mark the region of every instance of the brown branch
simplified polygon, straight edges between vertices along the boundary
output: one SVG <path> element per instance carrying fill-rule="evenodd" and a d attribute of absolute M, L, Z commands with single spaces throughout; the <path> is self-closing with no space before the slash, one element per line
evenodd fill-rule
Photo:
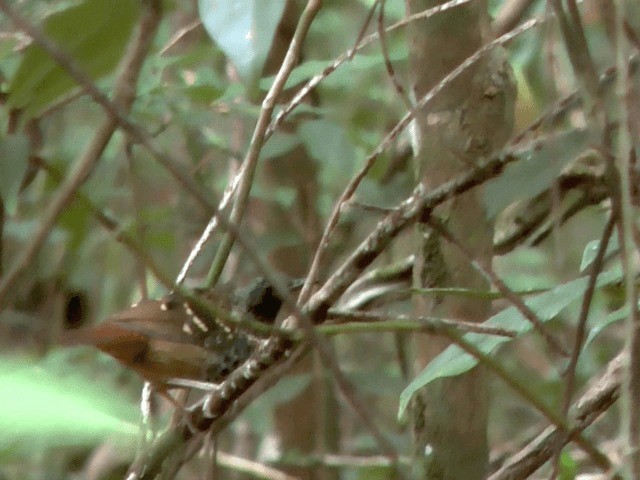
<path fill-rule="evenodd" d="M 609 220 L 606 225 L 589 275 L 588 284 L 583 297 L 580 312 L 578 319 L 574 343 L 570 360 L 565 372 L 565 384 L 562 414 L 567 417 L 573 395 L 577 365 L 580 353 L 582 349 L 586 333 L 586 323 L 592 300 L 595 290 L 597 278 L 603 267 L 606 252 L 615 224 L 615 215 L 611 215 Z M 553 464 L 554 477 L 559 470 L 560 462 L 560 450 L 554 455 Z"/>
<path fill-rule="evenodd" d="M 597 75 L 593 61 L 589 53 L 579 13 L 574 0 L 568 0 L 570 20 L 563 8 L 561 0 L 549 0 L 558 19 L 567 52 L 576 77 L 581 80 L 585 88 L 585 92 L 591 97 L 591 101 L 596 101 L 598 91 L 597 84 Z"/>
<path fill-rule="evenodd" d="M 495 34 L 499 36 L 514 28 L 518 23 L 529 8 L 534 2 L 534 0 L 510 0 L 505 2 L 498 13 L 492 25 Z"/>
<path fill-rule="evenodd" d="M 331 235 L 338 223 L 344 205 L 351 199 L 358 187 L 375 163 L 378 157 L 389 148 L 402 131 L 406 129 L 414 118 L 417 112 L 424 108 L 442 91 L 452 82 L 489 52 L 538 24 L 537 20 L 532 20 L 512 31 L 484 45 L 463 61 L 423 96 L 397 123 L 374 150 L 365 160 L 363 166 L 349 182 L 336 203 L 326 225 L 308 273 L 306 282 L 300 295 L 300 301 L 305 302 L 311 286 L 316 281 L 318 272 Z M 422 189 L 421 185 L 418 189 Z"/>
<path fill-rule="evenodd" d="M 573 350 L 570 361 L 566 370 L 565 393 L 563 407 L 563 414 L 567 414 L 572 400 L 576 369 L 578 360 L 586 334 L 586 323 L 591 303 L 595 290 L 597 278 L 603 267 L 604 263 L 604 259 L 615 224 L 615 215 L 611 215 L 604 229 L 592 267 L 590 271 L 587 287 L 583 296 L 580 313 L 578 319 Z"/>
<path fill-rule="evenodd" d="M 541 227 L 552 211 L 548 199 L 551 193 L 548 189 L 524 204 L 523 208 L 517 209 L 524 214 L 516 216 L 514 222 L 517 226 L 513 231 L 498 238 L 494 244 L 494 254 L 499 255 L 505 255 L 526 241 L 530 241 L 531 245 L 537 245 L 546 239 L 555 225 L 546 226 L 542 231 L 536 232 L 535 236 L 531 237 L 536 230 Z M 589 206 L 597 204 L 608 198 L 609 191 L 602 175 L 569 172 L 566 174 L 562 174 L 557 181 L 557 188 L 562 199 L 580 190 L 580 196 L 571 203 L 561 215 L 556 224 L 562 225 L 575 215 Z"/>
<path fill-rule="evenodd" d="M 266 131 L 265 140 L 269 138 L 279 127 L 290 114 L 294 110 L 299 106 L 306 97 L 313 89 L 342 65 L 353 58 L 356 52 L 376 41 L 379 37 L 378 32 L 366 36 L 352 48 L 338 57 L 328 66 L 321 72 L 309 80 L 298 92 L 294 97 L 273 120 Z M 385 29 L 388 33 L 404 27 L 413 22 L 429 18 L 440 13 L 465 4 L 474 0 L 452 0 L 415 14 L 411 15 L 392 25 Z"/>
<path fill-rule="evenodd" d="M 380 42 L 381 51 L 384 61 L 388 77 L 390 79 L 395 91 L 407 110 L 411 110 L 412 106 L 411 101 L 404 88 L 400 82 L 397 76 L 389 55 L 386 39 L 386 36 L 384 24 L 384 12 L 385 0 L 380 3 L 380 6 L 377 25 Z"/>
<path fill-rule="evenodd" d="M 50 201 L 37 229 L 28 244 L 23 247 L 19 256 L 0 281 L 0 306 L 2 299 L 32 262 L 42 246 L 61 213 L 70 203 L 83 183 L 89 178 L 117 127 L 114 117 L 110 116 L 99 126 L 95 135 L 85 151 L 75 162 L 68 176 Z M 159 2 L 147 3 L 136 34 L 129 46 L 128 50 L 121 63 L 119 76 L 114 87 L 114 104 L 118 106 L 118 111 L 129 111 L 135 97 L 136 86 L 143 62 L 148 52 L 161 17 Z M 65 55 L 36 28 L 14 12 L 8 5 L 7 0 L 0 0 L 0 8 L 16 25 L 29 33 L 37 43 L 50 53 L 56 61 L 63 62 L 66 70 L 73 76 L 83 81 L 85 87 L 102 100 L 106 99 L 89 78 L 76 67 L 71 58 Z"/>
<path fill-rule="evenodd" d="M 513 480 L 527 478 L 549 460 L 576 436 L 582 432 L 615 403 L 619 396 L 622 377 L 622 353 L 608 364 L 606 371 L 602 376 L 595 380 L 581 398 L 575 402 L 570 412 L 570 429 L 568 433 L 556 427 L 551 426 L 546 429 L 535 439 L 518 452 L 510 457 L 497 471 L 490 476 L 488 480 Z"/>
<path fill-rule="evenodd" d="M 445 227 L 441 221 L 433 216 L 430 216 L 426 221 L 426 223 L 458 250 L 466 259 L 475 268 L 496 287 L 503 297 L 507 299 L 534 327 L 543 337 L 554 352 L 566 357 L 569 355 L 564 347 L 547 329 L 537 316 L 524 302 L 521 297 L 514 293 L 493 271 L 490 265 L 482 265 L 474 258 L 472 253 Z"/>
<path fill-rule="evenodd" d="M 277 102 L 285 88 L 286 82 L 298 61 L 304 41 L 311 25 L 322 5 L 322 0 L 309 0 L 301 16 L 281 66 L 270 89 L 264 99 L 249 146 L 248 150 L 243 161 L 234 203 L 229 218 L 230 223 L 239 226 L 247 206 L 250 192 L 261 149 L 266 139 L 267 129 Z M 206 280 L 206 286 L 211 286 L 215 284 L 221 274 L 234 242 L 234 236 L 227 232 L 221 242 Z"/>
<path fill-rule="evenodd" d="M 216 395 L 190 408 L 184 424 L 176 429 L 171 429 L 161 436 L 153 447 L 145 465 L 130 469 L 130 479 L 151 479 L 160 471 L 162 463 L 172 452 L 179 451 L 179 446 L 187 443 L 198 432 L 207 431 L 215 433 L 221 431 L 235 416 L 253 397 L 244 395 L 254 384 L 262 382 L 264 378 L 272 378 L 269 369 L 288 358 L 286 365 L 290 365 L 310 348 L 304 345 L 293 350 L 294 345 L 289 339 L 275 336 L 266 341 L 254 355 L 241 367 L 233 372 L 220 385 Z M 489 160 L 473 170 L 449 182 L 427 195 L 422 186 L 417 187 L 414 194 L 378 224 L 374 230 L 332 277 L 310 300 L 301 310 L 316 323 L 321 323 L 326 317 L 329 307 L 362 271 L 368 267 L 398 233 L 443 202 L 480 184 L 500 174 L 505 166 L 517 158 L 510 156 Z M 287 368 L 281 365 L 275 369 Z"/>
<path fill-rule="evenodd" d="M 0 9 L 13 21 L 16 26 L 25 32 L 43 49 L 47 52 L 70 77 L 90 95 L 92 99 L 102 107 L 119 127 L 135 141 L 143 145 L 153 157 L 157 161 L 170 173 L 187 192 L 193 196 L 206 211 L 213 213 L 215 209 L 215 205 L 210 199 L 208 194 L 204 193 L 195 181 L 179 166 L 179 162 L 153 144 L 153 137 L 139 125 L 132 121 L 121 106 L 110 100 L 96 87 L 91 78 L 84 73 L 77 65 L 73 58 L 62 50 L 43 33 L 41 29 L 29 22 L 14 9 L 10 8 L 8 0 L 0 0 Z M 149 0 L 149 2 L 157 4 L 156 0 Z"/>
<path fill-rule="evenodd" d="M 472 332 L 482 334 L 513 338 L 519 336 L 517 331 L 496 327 L 489 326 L 473 322 L 434 317 L 416 317 L 411 315 L 370 312 L 336 309 L 329 309 L 328 320 L 339 322 L 335 325 L 319 327 L 320 332 L 327 335 L 350 333 L 349 329 L 350 325 L 342 322 L 360 322 L 354 325 L 366 323 L 371 331 L 381 331 L 380 326 L 384 327 L 389 326 L 388 331 L 399 331 L 404 329 L 432 334 L 441 334 L 444 329 L 454 329 L 464 333 Z M 361 330 L 366 332 L 366 327 Z"/>

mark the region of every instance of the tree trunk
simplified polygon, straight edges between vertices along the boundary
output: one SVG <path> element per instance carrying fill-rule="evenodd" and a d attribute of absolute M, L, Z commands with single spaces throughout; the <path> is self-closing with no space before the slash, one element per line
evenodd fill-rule
<path fill-rule="evenodd" d="M 464 171 L 503 145 L 512 130 L 515 89 L 511 71 L 503 51 L 494 50 L 449 84 L 417 117 L 415 124 L 413 141 L 417 178 L 431 190 Z M 440 380 L 428 385 L 412 406 L 415 464 L 424 477 L 432 479 L 481 479 L 486 477 L 488 459 L 487 428 L 488 397 L 485 376 L 482 368 L 477 368 L 464 375 Z M 409 25 L 411 86 L 418 101 L 457 66 L 470 56 L 490 38 L 489 18 L 485 2 L 478 1 Z M 452 286 L 484 290 L 490 286 L 455 246 L 448 243 L 425 225 L 419 225 L 414 285 L 423 287 Z M 460 240 L 476 261 L 483 265 L 491 265 L 493 228 L 486 216 L 480 190 L 476 189 L 448 202 L 434 213 L 454 238 Z M 416 296 L 413 301 L 416 314 L 437 315 L 464 320 L 482 322 L 490 312 L 490 302 L 471 298 L 443 297 L 428 302 L 424 297 Z M 430 337 L 418 345 L 417 368 L 422 368 L 449 345 L 442 337 Z M 407 0 L 407 13 L 411 14 L 445 2 L 438 0 Z"/>

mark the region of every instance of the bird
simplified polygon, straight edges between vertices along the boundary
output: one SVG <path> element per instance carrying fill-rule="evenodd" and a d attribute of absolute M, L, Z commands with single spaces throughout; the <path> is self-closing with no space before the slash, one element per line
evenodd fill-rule
<path fill-rule="evenodd" d="M 112 315 L 97 325 L 63 332 L 59 344 L 66 347 L 85 345 L 93 346 L 134 371 L 145 380 L 150 382 L 160 391 L 166 391 L 175 385 L 194 384 L 218 384 L 250 357 L 262 339 L 260 335 L 212 315 L 211 311 L 192 298 L 174 292 L 159 299 L 142 301 Z M 257 321 L 266 324 L 274 324 L 283 302 L 275 289 L 266 279 L 258 278 L 244 291 L 227 298 L 212 290 L 208 292 L 197 291 L 198 299 L 209 301 L 213 298 L 217 308 L 226 312 L 235 309 Z M 293 291 L 301 286 L 301 281 L 290 281 L 289 288 Z"/>

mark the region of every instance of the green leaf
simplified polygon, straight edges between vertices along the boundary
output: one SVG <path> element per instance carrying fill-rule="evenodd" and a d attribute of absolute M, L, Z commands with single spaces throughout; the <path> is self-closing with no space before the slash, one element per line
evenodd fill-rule
<path fill-rule="evenodd" d="M 583 272 L 592 264 L 595 259 L 600 244 L 600 240 L 593 240 L 588 243 L 583 252 L 583 254 L 580 267 L 580 271 Z M 619 250 L 619 246 L 617 232 L 618 231 L 614 231 L 609 242 L 608 241 L 607 249 L 605 253 L 605 257 Z"/>
<path fill-rule="evenodd" d="M 87 0 L 82 3 L 51 15 L 44 22 L 43 29 L 46 35 L 63 51 L 71 56 L 79 68 L 94 79 L 98 79 L 112 72 L 121 58 L 139 14 L 139 2 L 135 0 Z M 25 109 L 25 119 L 35 116 L 48 106 L 77 87 L 72 78 L 40 47 L 33 42 L 27 49 L 9 87 L 8 107 Z"/>
<path fill-rule="evenodd" d="M 508 166 L 503 174 L 487 183 L 484 192 L 484 200 L 487 210 L 487 215 L 493 218 L 508 206 L 518 200 L 533 197 L 550 187 L 566 165 L 580 153 L 586 149 L 590 138 L 590 131 L 576 129 L 556 135 L 539 147 L 521 154 L 525 158 Z"/>
<path fill-rule="evenodd" d="M 629 317 L 629 309 L 627 305 L 614 311 L 609 314 L 602 319 L 598 321 L 598 323 L 589 330 L 588 336 L 585 342 L 585 348 L 590 345 L 595 338 L 604 330 L 611 325 L 620 321 L 625 320 Z M 640 308 L 640 302 L 638 302 L 638 308 Z"/>
<path fill-rule="evenodd" d="M 296 135 L 276 131 L 269 141 L 265 144 L 260 153 L 260 158 L 264 160 L 281 156 L 291 151 L 300 144 L 300 141 Z"/>
<path fill-rule="evenodd" d="M 26 362 L 17 358 L 3 357 L 0 361 L 0 395 L 3 400 L 3 406 L 0 410 L 0 448 L 5 449 L 13 445 L 28 449 L 40 446 L 83 445 L 97 445 L 107 436 L 115 435 L 119 438 L 134 443 L 138 434 L 138 415 L 136 405 L 128 402 L 108 389 L 97 387 L 86 379 L 74 374 L 58 372 L 45 362 L 38 364 Z"/>
<path fill-rule="evenodd" d="M 356 157 L 353 144 L 349 140 L 343 127 L 336 123 L 326 120 L 310 120 L 312 121 L 301 122 L 298 128 L 298 134 L 311 157 L 318 161 L 321 168 L 321 180 L 325 186 L 335 186 L 337 178 L 349 178 L 355 169 Z"/>
<path fill-rule="evenodd" d="M 187 97 L 195 103 L 198 103 L 207 105 L 216 100 L 222 95 L 223 91 L 215 86 L 211 85 L 193 85 L 183 87 L 183 90 Z"/>
<path fill-rule="evenodd" d="M 559 480 L 571 480 L 575 479 L 579 471 L 578 465 L 575 459 L 571 455 L 567 449 L 563 449 L 560 456 L 559 468 Z"/>
<path fill-rule="evenodd" d="M 199 0 L 199 15 L 209 35 L 233 63 L 246 84 L 252 85 L 259 76 L 267 57 L 271 45 L 272 39 L 283 12 L 285 4 L 282 0 L 241 0 L 227 1 Z"/>
<path fill-rule="evenodd" d="M 416 392 L 431 382 L 439 378 L 456 376 L 468 371 L 478 364 L 478 360 L 456 345 L 451 345 L 427 365 L 404 390 L 400 396 L 399 417 L 403 414 L 411 399 Z M 556 317 L 561 311 L 583 295 L 588 282 L 588 277 L 582 277 L 571 282 L 556 287 L 551 290 L 524 300 L 525 304 L 534 312 L 541 321 L 546 322 Z M 532 331 L 533 325 L 512 305 L 488 319 L 484 324 L 490 326 L 510 329 L 516 331 L 519 335 Z M 484 354 L 491 354 L 499 346 L 510 341 L 510 338 L 484 335 L 475 333 L 464 334 L 464 339 L 472 344 Z M 600 274 L 596 283 L 597 288 L 619 281 L 622 277 L 621 270 L 617 268 Z"/>
<path fill-rule="evenodd" d="M 0 196 L 9 214 L 15 214 L 17 205 L 19 189 L 23 178 L 27 170 L 30 148 L 29 141 L 26 135 L 20 134 L 14 134 L 0 139 L 0 170 L 2 173 L 0 176 Z"/>

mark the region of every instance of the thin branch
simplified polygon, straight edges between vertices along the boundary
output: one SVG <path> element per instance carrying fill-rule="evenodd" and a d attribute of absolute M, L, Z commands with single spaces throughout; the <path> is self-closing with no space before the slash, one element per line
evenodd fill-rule
<path fill-rule="evenodd" d="M 4 12 L 12 21 L 15 25 L 26 33 L 44 50 L 55 60 L 58 65 L 108 113 L 113 121 L 136 142 L 142 144 L 152 156 L 157 161 L 169 172 L 188 193 L 194 197 L 205 210 L 213 213 L 215 209 L 214 203 L 209 199 L 209 194 L 205 194 L 194 180 L 179 166 L 179 162 L 153 144 L 153 137 L 143 128 L 130 119 L 123 108 L 109 98 L 97 88 L 92 79 L 78 67 L 74 59 L 60 48 L 43 33 L 41 29 L 29 22 L 14 9 L 10 8 L 8 0 L 0 0 L 0 11 Z M 132 93 L 136 89 L 132 89 L 127 93 Z"/>
<path fill-rule="evenodd" d="M 361 44 L 363 40 L 365 33 L 371 22 L 373 15 L 378 4 L 381 4 L 381 8 L 383 8 L 385 0 L 375 0 L 369 9 L 367 16 L 361 26 L 356 37 L 354 44 L 350 51 L 351 52 L 351 56 L 349 60 L 353 59 L 358 50 L 358 48 Z"/>
<path fill-rule="evenodd" d="M 535 0 L 508 0 L 503 5 L 497 15 L 492 25 L 494 32 L 497 36 L 501 35 L 514 28 L 519 23 L 523 16 Z"/>
<path fill-rule="evenodd" d="M 177 30 L 160 50 L 158 53 L 161 56 L 165 55 L 167 52 L 183 38 L 198 28 L 203 24 L 199 17 L 198 19 L 194 20 L 188 24 L 182 27 Z"/>
<path fill-rule="evenodd" d="M 578 319 L 574 345 L 569 363 L 566 370 L 565 385 L 565 392 L 563 406 L 563 414 L 567 415 L 572 400 L 577 363 L 587 331 L 586 324 L 596 284 L 597 278 L 603 267 L 606 253 L 616 220 L 613 213 L 609 219 L 603 231 L 596 255 L 590 272 L 587 286 L 582 301 L 580 313 Z"/>
<path fill-rule="evenodd" d="M 608 363 L 605 373 L 592 383 L 588 389 L 573 405 L 570 411 L 570 419 L 568 432 L 554 426 L 549 427 L 531 442 L 518 452 L 512 455 L 488 480 L 508 480 L 529 478 L 531 474 L 551 459 L 553 455 L 562 450 L 576 435 L 580 434 L 612 406 L 619 399 L 622 376 L 623 353 Z"/>
<path fill-rule="evenodd" d="M 582 72 L 589 94 L 593 96 L 594 100 L 597 100 L 598 88 L 598 76 L 595 64 L 589 50 L 582 20 L 578 8 L 576 0 L 565 0 L 567 4 L 570 18 L 571 18 L 573 30 L 576 42 L 579 49 L 576 53 L 580 60 L 580 64 L 582 68 Z"/>
<path fill-rule="evenodd" d="M 293 98 L 273 120 L 266 131 L 265 140 L 269 138 L 279 127 L 294 109 L 298 107 L 309 93 L 320 83 L 342 65 L 353 58 L 356 52 L 371 44 L 379 38 L 378 32 L 366 36 L 354 47 L 346 52 L 337 57 L 334 61 L 321 72 L 310 79 L 298 92 Z M 406 17 L 386 29 L 387 34 L 388 33 L 404 27 L 413 22 L 426 19 L 445 11 L 468 3 L 474 0 L 451 0 L 446 2 L 412 15 Z"/>
<path fill-rule="evenodd" d="M 210 219 L 195 245 L 191 250 L 176 279 L 176 285 L 181 285 L 185 280 L 189 270 L 215 231 L 219 223 L 219 218 L 222 213 L 228 206 L 238 186 L 242 172 L 239 172 L 231 181 L 225 190 L 217 208 L 216 212 Z"/>
<path fill-rule="evenodd" d="M 559 21 L 560 27 L 564 40 L 566 49 L 575 74 L 577 78 L 581 79 L 585 89 L 585 93 L 590 96 L 593 103 L 597 100 L 598 90 L 597 86 L 598 79 L 594 63 L 589 52 L 580 17 L 575 0 L 568 0 L 570 20 L 564 10 L 561 0 L 549 0 Z"/>
<path fill-rule="evenodd" d="M 567 417 L 573 395 L 576 371 L 578 360 L 586 334 L 586 324 L 598 276 L 602 270 L 605 256 L 615 223 L 615 214 L 612 214 L 609 219 L 604 229 L 596 255 L 590 273 L 587 286 L 583 298 L 576 331 L 574 345 L 569 363 L 566 370 L 566 375 L 562 414 Z M 560 462 L 560 450 L 554 455 L 553 468 L 554 479 L 559 470 Z"/>
<path fill-rule="evenodd" d="M 80 187 L 91 175 L 117 127 L 116 117 L 110 116 L 98 127 L 95 135 L 85 151 L 74 164 L 68 176 L 50 201 L 37 229 L 32 235 L 31 240 L 23 247 L 19 256 L 0 281 L 0 306 L 3 298 L 34 259 L 63 210 L 67 207 Z M 114 104 L 119 106 L 118 111 L 129 111 L 135 97 L 136 85 L 142 66 L 150 47 L 161 17 L 158 3 L 149 2 L 140 21 L 137 33 L 130 44 L 128 50 L 121 63 L 119 76 L 114 87 Z M 64 54 L 37 29 L 9 7 L 6 0 L 0 0 L 0 8 L 17 26 L 25 31 L 57 61 L 64 63 L 65 69 L 76 78 L 82 80 L 88 90 L 102 100 L 106 98 L 86 75 L 76 68 L 72 60 Z"/>
<path fill-rule="evenodd" d="M 230 223 L 239 226 L 247 206 L 250 192 L 261 149 L 265 141 L 265 134 L 276 104 L 285 87 L 288 78 L 298 61 L 304 40 L 314 19 L 322 6 L 322 0 L 309 0 L 301 16 L 284 59 L 272 85 L 263 102 L 249 147 L 243 162 L 234 203 L 229 218 Z M 218 281 L 234 242 L 234 236 L 227 232 L 223 239 L 217 252 L 205 283 L 206 286 L 212 286 Z"/>
<path fill-rule="evenodd" d="M 132 205 L 135 218 L 135 229 L 136 235 L 140 243 L 144 243 L 144 239 L 146 235 L 145 223 L 141 214 L 143 202 L 141 196 L 139 179 L 135 170 L 133 151 L 132 144 L 128 142 L 125 146 L 125 154 L 127 159 L 128 173 L 128 178 L 132 195 Z M 146 271 L 143 264 L 136 262 L 135 271 L 141 294 L 142 300 L 147 300 L 149 296 L 147 285 L 147 280 Z"/>
<path fill-rule="evenodd" d="M 334 325 L 325 325 L 317 327 L 317 331 L 325 335 L 337 335 L 347 333 L 407 331 L 415 331 L 433 334 L 441 334 L 443 329 L 454 329 L 464 333 L 472 332 L 481 334 L 513 338 L 518 337 L 518 332 L 512 330 L 489 326 L 472 322 L 433 317 L 418 317 L 400 314 L 396 315 L 384 313 L 355 311 L 349 310 L 329 309 L 328 320 L 340 322 Z M 342 323 L 344 322 L 359 322 L 357 323 Z"/>
<path fill-rule="evenodd" d="M 290 475 L 282 471 L 264 464 L 223 452 L 217 452 L 216 458 L 217 462 L 221 467 L 253 477 L 268 480 L 298 480 L 297 476 Z"/>
<path fill-rule="evenodd" d="M 554 352 L 564 356 L 569 356 L 568 352 L 554 336 L 549 332 L 541 321 L 537 316 L 524 302 L 521 297 L 514 293 L 493 271 L 490 265 L 483 265 L 474 258 L 472 253 L 446 228 L 440 220 L 431 215 L 426 221 L 426 223 L 458 250 L 474 268 L 484 276 L 534 327 L 543 337 Z"/>
<path fill-rule="evenodd" d="M 300 301 L 304 302 L 312 284 L 316 281 L 321 262 L 328 246 L 329 240 L 338 223 L 344 205 L 349 202 L 360 184 L 381 154 L 388 149 L 395 140 L 408 126 L 414 118 L 416 113 L 424 108 L 445 88 L 455 79 L 473 65 L 487 53 L 539 24 L 539 20 L 530 20 L 516 29 L 486 44 L 475 52 L 449 73 L 417 102 L 403 117 L 385 137 L 369 156 L 365 160 L 364 165 L 348 183 L 335 205 L 326 225 L 307 276 L 306 282 L 300 295 Z M 396 212 L 391 212 L 387 217 L 394 216 Z"/>
<path fill-rule="evenodd" d="M 531 391 L 527 385 L 509 372 L 497 361 L 490 356 L 485 354 L 481 351 L 473 344 L 464 339 L 462 335 L 452 330 L 445 332 L 449 339 L 470 355 L 477 359 L 480 363 L 506 383 L 509 387 L 522 397 L 547 419 L 551 422 L 554 427 L 565 434 L 570 439 L 574 441 L 590 456 L 594 463 L 604 470 L 608 470 L 611 466 L 610 460 L 593 445 L 582 437 L 580 433 L 572 434 L 572 430 L 569 423 L 560 415 L 546 405 L 544 403 L 537 394 Z"/>
<path fill-rule="evenodd" d="M 404 88 L 401 84 L 395 72 L 395 70 L 389 56 L 384 25 L 384 8 L 386 0 L 381 0 L 377 25 L 378 29 L 378 33 L 380 40 L 380 46 L 386 69 L 389 78 L 398 96 L 407 110 L 411 110 L 413 107 L 412 103 Z"/>
<path fill-rule="evenodd" d="M 392 466 L 387 457 L 376 455 L 366 456 L 348 455 L 326 454 L 320 454 L 318 455 L 305 455 L 295 459 L 282 461 L 279 463 L 289 466 L 295 466 L 307 468 L 320 467 L 345 468 L 360 468 L 364 469 L 386 467 Z M 408 466 L 412 465 L 412 459 L 409 457 L 402 457 L 399 459 L 401 464 Z"/>

